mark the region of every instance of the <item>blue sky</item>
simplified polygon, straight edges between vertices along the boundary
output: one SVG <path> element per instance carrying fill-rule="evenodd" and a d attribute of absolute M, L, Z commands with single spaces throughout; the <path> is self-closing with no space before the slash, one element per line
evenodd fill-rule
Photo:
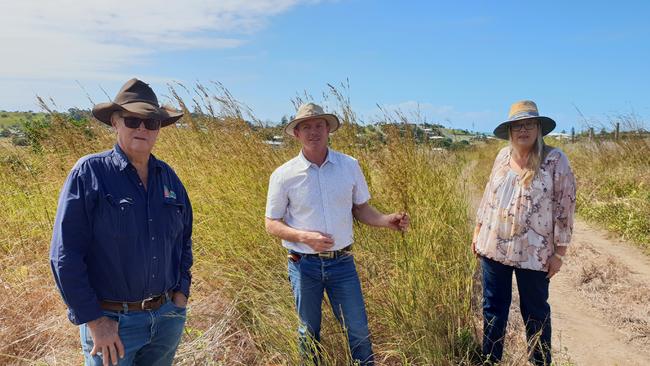
<path fill-rule="evenodd" d="M 586 125 L 576 106 L 590 123 L 608 125 L 616 116 L 634 114 L 647 123 L 650 118 L 650 29 L 648 1 L 546 1 L 542 2 L 500 1 L 379 1 L 357 0 L 320 1 L 283 0 L 215 1 L 189 0 L 162 5 L 155 0 L 105 1 L 60 0 L 53 4 L 30 0 L 0 6 L 0 21 L 7 30 L 0 37 L 6 48 L 0 64 L 0 110 L 38 110 L 35 94 L 54 99 L 60 110 L 70 107 L 90 108 L 86 91 L 96 103 L 106 100 L 102 87 L 112 98 L 123 82 L 134 75 L 150 83 L 159 94 L 166 94 L 167 83 L 222 82 L 236 98 L 247 104 L 261 120 L 277 121 L 294 110 L 290 99 L 304 90 L 320 102 L 328 83 L 337 84 L 349 78 L 351 102 L 362 123 L 378 120 L 378 105 L 408 113 L 417 108 L 429 122 L 487 132 L 506 117 L 511 102 L 530 98 L 538 103 L 541 113 L 557 120 L 558 130 L 582 129 Z"/>

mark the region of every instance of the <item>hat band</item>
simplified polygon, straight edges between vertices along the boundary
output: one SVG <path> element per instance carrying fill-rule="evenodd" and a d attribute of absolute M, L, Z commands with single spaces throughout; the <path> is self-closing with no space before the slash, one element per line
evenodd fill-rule
<path fill-rule="evenodd" d="M 524 118 L 531 117 L 539 117 L 539 113 L 536 111 L 522 111 L 510 116 L 510 118 L 511 120 Z"/>
<path fill-rule="evenodd" d="M 149 104 L 158 108 L 160 108 L 160 106 L 156 103 L 150 100 L 140 99 L 129 99 L 129 100 L 119 103 L 115 103 L 122 106 L 129 104 L 136 103 L 144 103 Z"/>
<path fill-rule="evenodd" d="M 308 113 L 301 116 L 296 116 L 295 119 L 300 119 L 314 117 L 318 117 L 323 115 L 325 113 L 318 113 L 308 112 Z"/>

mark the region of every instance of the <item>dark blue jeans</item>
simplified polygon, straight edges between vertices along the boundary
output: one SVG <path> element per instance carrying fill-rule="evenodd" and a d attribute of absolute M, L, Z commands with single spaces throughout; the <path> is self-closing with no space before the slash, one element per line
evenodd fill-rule
<path fill-rule="evenodd" d="M 118 332 L 125 349 L 125 357 L 119 360 L 119 365 L 171 365 L 178 345 L 181 338 L 186 318 L 186 309 L 177 307 L 171 300 L 158 309 L 152 311 L 122 312 L 104 311 L 104 315 L 118 322 Z M 80 329 L 80 337 L 86 366 L 98 366 L 103 364 L 100 355 L 92 356 L 90 354 L 93 347 L 93 341 L 87 324 L 81 324 Z"/>
<path fill-rule="evenodd" d="M 304 358 L 311 359 L 316 364 L 320 363 L 319 348 L 321 323 L 321 310 L 324 292 L 326 292 L 335 316 L 347 333 L 350 350 L 353 359 L 363 365 L 374 365 L 373 353 L 369 333 L 367 317 L 360 284 L 352 254 L 337 258 L 331 259 L 323 259 L 311 256 L 302 256 L 296 263 L 289 259 L 288 268 L 289 276 L 300 321 L 298 328 L 301 352 Z"/>
<path fill-rule="evenodd" d="M 503 344 L 512 295 L 512 273 L 515 272 L 520 299 L 520 310 L 525 324 L 531 362 L 537 365 L 551 365 L 551 318 L 550 307 L 547 301 L 549 293 L 549 281 L 546 277 L 547 272 L 515 268 L 482 256 L 483 313 L 484 319 L 483 356 L 491 362 L 500 362 L 503 351 Z"/>

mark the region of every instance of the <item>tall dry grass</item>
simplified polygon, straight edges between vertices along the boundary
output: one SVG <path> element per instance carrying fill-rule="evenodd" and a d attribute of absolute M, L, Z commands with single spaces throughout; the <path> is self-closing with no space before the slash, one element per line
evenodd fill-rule
<path fill-rule="evenodd" d="M 574 144 L 565 144 L 561 147 L 567 152 L 576 176 L 578 186 L 577 203 L 577 210 L 580 216 L 590 221 L 601 225 L 608 230 L 616 233 L 637 244 L 650 254 L 650 138 L 629 136 L 620 140 L 585 141 Z"/>
<path fill-rule="evenodd" d="M 186 186 L 194 207 L 194 279 L 185 334 L 176 359 L 177 364 L 251 365 L 298 364 L 297 321 L 286 271 L 286 254 L 278 240 L 265 234 L 263 223 L 268 177 L 275 168 L 298 153 L 299 146 L 290 141 L 279 150 L 263 143 L 263 134 L 248 108 L 235 100 L 221 85 L 195 86 L 191 104 L 178 97 L 180 86 L 170 92 L 182 109 L 202 112 L 182 119 L 189 128 L 166 128 L 161 132 L 154 153 L 174 168 Z M 438 155 L 412 144 L 407 131 L 397 128 L 386 131 L 387 144 L 361 145 L 354 128 L 355 116 L 347 99 L 334 87 L 327 94 L 344 124 L 331 139 L 334 148 L 359 158 L 373 196 L 371 203 L 384 211 L 407 209 L 412 217 L 412 229 L 405 235 L 355 224 L 355 254 L 365 295 L 377 359 L 383 365 L 442 365 L 469 364 L 474 346 L 470 306 L 475 263 L 468 249 L 470 234 L 466 190 L 461 178 L 465 162 L 451 154 Z M 65 319 L 65 310 L 50 275 L 48 257 L 49 242 L 59 189 L 75 160 L 86 154 L 111 148 L 114 141 L 113 133 L 96 122 L 87 127 L 73 125 L 54 113 L 53 124 L 35 149 L 0 145 L 0 188 L 4 195 L 0 205 L 0 364 L 80 364 L 81 358 L 77 329 Z M 328 364 L 342 365 L 350 361 L 343 334 L 328 308 L 324 307 L 324 340 Z M 244 118 L 254 121 L 252 127 Z"/>

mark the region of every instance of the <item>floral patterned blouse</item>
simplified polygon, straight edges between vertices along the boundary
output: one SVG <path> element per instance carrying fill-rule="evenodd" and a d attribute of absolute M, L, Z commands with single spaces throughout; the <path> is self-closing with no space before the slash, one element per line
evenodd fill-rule
<path fill-rule="evenodd" d="M 511 146 L 502 149 L 497 156 L 477 213 L 477 222 L 481 225 L 476 244 L 476 251 L 481 255 L 510 266 L 519 268 L 543 271 L 549 257 L 553 255 L 555 246 L 567 246 L 571 240 L 576 199 L 576 190 L 575 179 L 566 155 L 557 148 L 551 148 L 540 166 L 540 171 L 534 178 L 529 187 L 524 187 L 519 176 L 510 166 Z"/>

